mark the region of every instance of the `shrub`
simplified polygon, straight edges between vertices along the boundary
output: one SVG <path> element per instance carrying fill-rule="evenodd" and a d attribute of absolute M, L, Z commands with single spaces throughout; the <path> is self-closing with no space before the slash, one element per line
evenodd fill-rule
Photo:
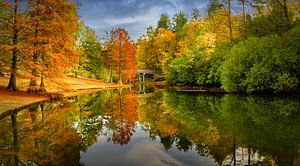
<path fill-rule="evenodd" d="M 236 92 L 241 91 L 249 93 L 269 91 L 276 92 L 289 90 L 297 86 L 299 82 L 299 65 L 300 63 L 299 48 L 292 44 L 295 40 L 299 40 L 299 36 L 295 35 L 290 36 L 293 32 L 292 30 L 291 33 L 280 37 L 276 36 L 260 37 L 262 38 L 252 37 L 235 45 L 230 52 L 225 58 L 225 60 L 221 68 L 221 82 L 225 90 L 229 92 Z"/>

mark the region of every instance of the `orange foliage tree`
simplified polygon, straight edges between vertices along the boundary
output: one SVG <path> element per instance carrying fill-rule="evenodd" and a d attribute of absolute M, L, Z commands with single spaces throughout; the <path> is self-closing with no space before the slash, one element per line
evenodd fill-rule
<path fill-rule="evenodd" d="M 124 76 L 127 80 L 131 81 L 135 77 L 136 63 L 136 51 L 133 43 L 129 36 L 127 31 L 123 28 L 116 28 L 118 29 L 113 29 L 110 34 L 111 35 L 111 39 L 110 43 L 108 47 L 110 48 L 108 53 L 111 57 L 112 65 L 116 71 L 118 80 L 118 82 L 121 86 L 122 82 L 122 76 Z"/>
<path fill-rule="evenodd" d="M 41 91 L 45 91 L 44 84 L 44 76 L 50 78 L 53 76 L 63 76 L 66 70 L 75 63 L 77 55 L 75 50 L 73 47 L 75 40 L 74 34 L 78 31 L 77 22 L 78 18 L 77 13 L 77 5 L 69 0 L 28 0 L 28 16 L 30 19 L 28 26 L 30 27 L 28 32 L 29 36 L 26 40 L 27 45 L 25 54 L 27 55 L 27 69 L 31 70 L 31 81 L 28 89 L 28 93 L 37 93 Z M 39 88 L 37 85 L 37 79 L 38 75 L 41 75 L 41 83 Z"/>
<path fill-rule="evenodd" d="M 23 11 L 20 10 L 20 6 L 21 2 L 18 0 L 12 0 L 8 1 L 0 1 L 0 36 L 1 40 L 0 45 L 0 49 L 3 54 L 12 54 L 11 58 L 9 57 L 1 57 L 1 59 L 5 59 L 5 62 L 3 64 L 11 63 L 10 70 L 10 78 L 8 86 L 8 89 L 11 90 L 17 91 L 16 80 L 18 66 L 18 62 L 21 58 L 20 59 L 20 54 L 22 47 L 22 40 L 24 36 L 24 32 L 26 19 Z"/>
<path fill-rule="evenodd" d="M 131 42 L 127 41 L 125 43 L 125 48 L 127 48 L 126 52 L 125 53 L 125 59 L 126 63 L 125 64 L 124 75 L 127 81 L 132 82 L 136 77 L 136 68 L 137 64 L 136 57 L 136 49 Z"/>
<path fill-rule="evenodd" d="M 43 79 L 45 75 L 49 79 L 53 76 L 63 76 L 67 69 L 68 69 L 74 65 L 77 58 L 77 54 L 74 48 L 75 38 L 74 34 L 78 31 L 77 23 L 78 19 L 77 12 L 77 6 L 72 0 L 26 0 L 28 1 L 12 0 L 6 1 L 0 0 L 0 43 L 1 61 L 0 63 L 5 65 L 8 67 L 1 67 L 1 70 L 10 68 L 11 77 L 8 85 L 8 89 L 16 91 L 17 90 L 16 81 L 17 71 L 29 72 L 31 77 L 30 85 L 28 92 L 35 93 L 45 90 Z M 37 80 L 39 76 L 41 79 L 40 87 L 38 87 Z M 9 54 L 13 55 L 10 57 L 6 56 Z"/>

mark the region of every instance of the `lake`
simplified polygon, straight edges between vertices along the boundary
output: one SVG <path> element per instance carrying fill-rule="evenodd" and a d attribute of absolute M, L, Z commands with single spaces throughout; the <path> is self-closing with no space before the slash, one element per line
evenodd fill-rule
<path fill-rule="evenodd" d="M 230 165 L 281 165 L 296 166 L 300 165 L 300 96 L 249 96 L 230 94 L 186 93 L 174 92 L 159 88 L 141 86 L 133 89 L 110 90 L 42 104 L 30 107 L 4 118 L 0 122 L 0 165 L 8 166 L 21 165 L 30 165 L 97 166 L 101 165 L 108 166 L 146 166 L 165 165 L 169 166 Z"/>

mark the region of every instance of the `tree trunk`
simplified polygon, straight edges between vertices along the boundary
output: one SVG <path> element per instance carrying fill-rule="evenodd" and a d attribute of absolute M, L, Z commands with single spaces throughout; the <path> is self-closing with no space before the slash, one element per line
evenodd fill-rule
<path fill-rule="evenodd" d="M 29 86 L 27 90 L 27 93 L 32 94 L 38 94 L 39 92 L 39 87 L 37 81 L 37 69 L 33 69 L 32 72 L 32 77 L 31 77 Z"/>
<path fill-rule="evenodd" d="M 112 64 L 110 64 L 110 83 L 113 83 L 112 70 Z"/>
<path fill-rule="evenodd" d="M 36 66 L 33 66 L 32 72 L 32 76 L 30 82 L 30 84 L 27 90 L 27 93 L 32 94 L 38 94 L 39 92 L 39 88 L 37 82 L 37 74 L 38 70 Z M 38 43 L 37 39 L 38 31 L 38 24 L 36 23 L 35 27 L 34 40 L 35 38 L 34 47 L 35 51 L 34 49 L 33 59 L 34 65 L 37 64 L 38 58 L 38 54 L 37 49 Z M 39 1 L 37 1 L 36 13 L 35 14 L 37 17 L 38 13 L 38 5 Z"/>
<path fill-rule="evenodd" d="M 39 93 L 42 93 L 43 94 L 47 92 L 44 84 L 44 77 L 43 70 L 41 76 L 41 81 L 39 89 Z"/>
<path fill-rule="evenodd" d="M 39 93 L 45 94 L 46 93 L 46 89 L 44 83 L 44 69 L 42 69 L 41 74 L 41 81 L 39 89 Z M 44 63 L 44 55 L 42 55 L 42 63 Z"/>
<path fill-rule="evenodd" d="M 118 58 L 119 62 L 118 71 L 119 78 L 118 85 L 120 85 L 121 87 L 122 83 L 122 78 L 121 73 L 122 75 L 121 71 L 121 67 L 124 65 L 120 62 L 122 62 L 122 45 L 120 41 L 119 42 L 119 58 L 118 56 L 119 60 Z"/>
<path fill-rule="evenodd" d="M 122 86 L 122 80 L 121 75 L 120 73 L 119 78 L 118 85 Z"/>
<path fill-rule="evenodd" d="M 16 91 L 18 90 L 16 85 L 16 81 L 17 65 L 17 49 L 16 47 L 13 51 L 12 63 L 11 68 L 11 73 L 9 83 L 7 89 L 11 90 Z M 18 42 L 18 32 L 17 25 L 18 19 L 17 21 L 18 7 L 18 0 L 15 0 L 14 3 L 14 14 L 13 31 L 13 46 L 17 47 L 16 46 Z"/>
<path fill-rule="evenodd" d="M 13 56 L 12 60 L 11 73 L 9 83 L 7 89 L 9 90 L 16 91 L 18 90 L 16 84 L 16 73 L 17 67 L 16 69 L 17 61 L 17 51 L 13 51 Z"/>
<path fill-rule="evenodd" d="M 32 75 L 31 77 L 29 86 L 27 90 L 27 93 L 32 94 L 37 94 L 39 93 L 39 89 L 37 81 L 37 74 L 38 76 L 37 72 L 38 72 L 36 67 L 35 66 L 32 70 Z M 33 58 L 34 63 L 37 63 L 37 54 L 35 51 Z"/>
<path fill-rule="evenodd" d="M 248 149 L 248 166 L 252 165 L 251 164 L 251 151 L 250 147 L 246 148 Z"/>
<path fill-rule="evenodd" d="M 42 116 L 42 121 L 43 123 L 45 118 L 44 111 L 44 104 L 42 104 L 40 105 Z"/>
<path fill-rule="evenodd" d="M 36 115 L 38 110 L 38 106 L 32 106 L 34 107 L 30 107 L 29 110 L 31 119 L 31 123 L 32 127 L 31 129 L 34 133 L 35 132 L 38 130 L 37 120 L 37 116 Z M 38 147 L 38 143 L 39 139 L 38 138 L 34 138 L 34 141 L 35 147 Z"/>
<path fill-rule="evenodd" d="M 288 28 L 290 28 L 290 22 L 288 13 L 288 9 L 287 5 L 286 0 L 284 0 L 284 3 L 283 8 L 287 23 Z"/>
<path fill-rule="evenodd" d="M 231 0 L 228 0 L 228 25 L 229 23 L 228 27 L 229 25 L 230 36 L 230 40 L 232 43 L 233 39 L 232 24 L 231 15 Z"/>
<path fill-rule="evenodd" d="M 236 136 L 234 133 L 234 137 L 233 150 L 233 165 L 236 166 L 236 160 L 237 162 L 236 157 Z"/>
<path fill-rule="evenodd" d="M 246 25 L 246 15 L 245 6 L 246 0 L 242 0 L 243 12 L 243 17 L 244 29 Z"/>
<path fill-rule="evenodd" d="M 283 0 L 283 3 L 280 2 L 280 0 L 277 0 L 277 2 L 283 9 L 287 24 L 288 28 L 292 27 L 290 25 L 290 21 L 288 13 L 288 8 L 286 0 Z"/>
<path fill-rule="evenodd" d="M 17 154 L 19 150 L 19 134 L 18 130 L 17 117 L 17 113 L 15 109 L 11 115 L 11 119 L 13 132 L 13 145 L 15 153 Z M 20 160 L 19 161 L 19 156 L 17 155 L 14 156 L 15 164 L 17 166 L 19 166 Z"/>

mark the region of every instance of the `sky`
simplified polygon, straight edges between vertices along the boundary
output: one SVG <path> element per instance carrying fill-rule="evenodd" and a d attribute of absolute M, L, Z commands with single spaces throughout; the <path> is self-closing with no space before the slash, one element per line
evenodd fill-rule
<path fill-rule="evenodd" d="M 156 26 L 159 19 L 162 14 L 167 14 L 171 18 L 180 11 L 184 11 L 185 13 L 190 14 L 193 8 L 198 7 L 196 8 L 200 9 L 203 15 L 205 14 L 205 10 L 208 5 L 208 0 L 76 0 L 79 2 L 80 6 L 79 12 L 80 18 L 83 21 L 89 26 L 93 28 L 101 39 L 105 39 L 105 31 L 109 31 L 113 28 L 118 27 L 122 27 L 126 29 L 129 33 L 132 39 L 136 40 L 140 36 L 146 33 L 147 27 L 152 26 Z"/>

